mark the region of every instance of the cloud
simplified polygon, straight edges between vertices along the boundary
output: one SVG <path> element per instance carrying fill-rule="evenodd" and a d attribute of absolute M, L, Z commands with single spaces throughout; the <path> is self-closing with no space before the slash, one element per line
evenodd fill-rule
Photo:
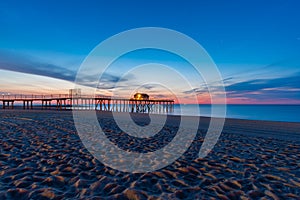
<path fill-rule="evenodd" d="M 25 56 L 16 55 L 6 52 L 0 51 L 0 69 L 5 70 L 24 73 L 44 76 L 54 78 L 72 82 L 74 82 L 76 78 L 76 70 L 72 70 L 56 65 L 48 63 L 40 62 L 35 59 L 29 58 L 25 58 Z M 76 80 L 78 84 L 81 84 L 86 86 L 102 88 L 102 89 L 113 88 L 115 87 L 115 83 L 128 81 L 128 77 L 133 77 L 128 75 L 126 79 L 119 76 L 107 73 L 104 73 L 101 78 L 99 83 L 99 77 L 95 75 L 90 75 L 82 76 Z"/>
<path fill-rule="evenodd" d="M 294 99 L 300 100 L 300 93 L 298 92 L 300 88 L 300 73 L 298 72 L 288 76 L 278 78 L 268 79 L 255 79 L 236 83 L 226 86 L 227 95 L 229 98 L 244 97 L 261 100 L 265 100 L 288 99 Z"/>
<path fill-rule="evenodd" d="M 300 100 L 300 72 L 296 72 L 291 75 L 283 77 L 268 79 L 254 79 L 230 84 L 228 80 L 232 80 L 231 77 L 224 79 L 226 83 L 225 89 L 227 98 L 232 99 L 246 99 L 251 100 L 249 99 L 260 101 L 282 101 L 287 103 L 291 100 Z M 215 83 L 211 83 L 210 87 L 212 91 L 208 91 L 208 88 L 204 86 L 202 87 L 194 88 L 189 90 L 183 91 L 183 94 L 189 95 L 193 93 L 202 96 L 204 96 L 210 93 L 216 97 L 221 90 L 217 85 L 212 85 Z"/>
<path fill-rule="evenodd" d="M 290 88 L 300 88 L 300 74 L 299 72 L 290 76 L 278 78 L 268 79 L 256 79 L 248 81 L 241 82 L 232 84 L 226 87 L 227 92 L 228 91 L 237 91 L 235 92 L 241 91 L 245 92 L 250 91 L 254 91 L 266 89 L 271 88 L 279 88 L 277 87 L 283 88 L 281 87 Z"/>
<path fill-rule="evenodd" d="M 141 87 L 142 89 L 151 90 L 157 87 L 157 85 L 151 84 L 145 84 L 147 85 L 142 85 Z"/>
<path fill-rule="evenodd" d="M 188 90 L 182 92 L 185 94 L 193 94 L 200 95 L 204 94 L 211 93 L 221 92 L 222 90 L 220 89 L 223 89 L 219 86 L 215 85 L 210 85 L 210 88 L 209 88 L 205 86 L 197 88 L 195 88 Z"/>
<path fill-rule="evenodd" d="M 34 61 L 28 58 L 24 58 L 24 57 L 18 55 L 14 55 L 4 52 L 0 52 L 0 69 L 30 74 L 32 74 L 56 78 L 69 81 L 74 81 L 74 78 L 76 74 L 75 72 L 59 66 L 48 63 L 44 63 L 36 61 Z"/>
<path fill-rule="evenodd" d="M 168 95 L 160 94 L 156 94 L 151 96 L 154 97 L 158 99 L 170 99 L 170 96 Z"/>

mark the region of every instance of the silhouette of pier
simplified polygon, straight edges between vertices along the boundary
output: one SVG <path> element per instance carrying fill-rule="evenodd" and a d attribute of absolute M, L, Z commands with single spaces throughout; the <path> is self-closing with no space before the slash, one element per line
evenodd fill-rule
<path fill-rule="evenodd" d="M 0 96 L 0 102 L 2 102 L 2 109 L 15 109 L 17 104 L 20 108 L 20 106 L 25 110 L 38 109 L 47 110 L 51 109 L 62 110 L 69 110 L 73 109 L 80 110 L 97 110 L 101 111 L 124 112 L 136 112 L 149 113 L 153 112 L 158 113 L 166 113 L 173 112 L 174 108 L 174 100 L 164 99 L 140 99 L 132 98 L 128 99 L 122 98 L 116 98 L 105 96 L 86 96 L 80 95 L 78 98 L 68 94 L 59 94 L 55 95 L 4 95 Z"/>

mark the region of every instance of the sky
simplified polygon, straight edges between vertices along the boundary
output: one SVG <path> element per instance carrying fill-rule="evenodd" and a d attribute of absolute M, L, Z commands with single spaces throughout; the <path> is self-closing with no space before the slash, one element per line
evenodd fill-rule
<path fill-rule="evenodd" d="M 227 98 L 227 103 L 238 104 L 300 104 L 300 2 L 296 0 L 251 1 L 247 0 L 224 1 L 219 0 L 205 1 L 194 0 L 188 1 L 171 0 L 131 1 L 116 0 L 106 1 L 78 1 L 61 1 L 56 0 L 48 1 L 20 1 L 0 1 L 0 94 L 34 94 L 67 93 L 69 89 L 74 87 L 74 81 L 78 70 L 85 59 L 94 48 L 101 42 L 114 35 L 127 30 L 144 27 L 159 27 L 171 29 L 182 33 L 192 38 L 200 44 L 210 56 L 221 73 Z M 137 50 L 122 56 L 114 62 L 103 78 L 98 82 L 97 89 L 98 94 L 122 96 L 130 95 L 137 91 L 149 93 L 152 98 L 172 98 L 176 96 L 183 98 L 185 103 L 209 103 L 212 96 L 218 98 L 218 86 L 212 81 L 205 82 L 202 76 L 197 76 L 193 67 L 188 62 L 177 55 L 171 53 L 153 49 Z M 182 75 L 189 84 L 183 84 L 181 79 L 162 71 L 148 63 L 157 63 L 174 69 Z M 141 85 L 142 81 L 150 77 L 154 80 L 161 80 L 167 81 L 168 86 L 160 84 L 156 81 Z M 87 77 L 82 87 L 89 88 L 92 81 Z M 145 67 L 138 70 L 130 70 L 144 63 Z M 191 97 L 192 93 L 197 93 L 197 102 Z M 208 85 L 212 87 L 214 91 L 208 91 Z"/>

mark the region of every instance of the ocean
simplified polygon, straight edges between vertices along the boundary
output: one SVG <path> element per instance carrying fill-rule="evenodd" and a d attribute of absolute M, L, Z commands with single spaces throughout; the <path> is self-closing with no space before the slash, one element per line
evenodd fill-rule
<path fill-rule="evenodd" d="M 300 122 L 300 105 L 227 105 L 226 108 L 227 109 L 226 114 L 226 118 L 234 118 L 241 119 L 258 120 L 276 121 L 293 122 Z M 184 114 L 182 115 L 196 116 L 219 117 L 219 115 L 211 116 L 211 105 L 206 105 L 200 104 L 202 105 L 192 104 L 184 104 L 186 105 L 181 105 L 184 110 Z M 174 107 L 174 112 L 169 114 L 176 115 L 180 115 L 180 105 L 176 104 Z M 217 109 L 221 108 L 221 105 L 215 105 Z M 198 114 L 196 111 L 198 106 L 200 111 Z"/>

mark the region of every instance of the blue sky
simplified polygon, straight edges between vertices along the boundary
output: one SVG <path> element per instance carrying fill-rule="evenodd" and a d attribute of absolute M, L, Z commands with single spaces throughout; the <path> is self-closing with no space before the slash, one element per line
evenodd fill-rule
<path fill-rule="evenodd" d="M 179 31 L 193 38 L 203 46 L 215 62 L 224 78 L 227 92 L 228 102 L 235 103 L 300 103 L 300 25 L 300 2 L 296 0 L 254 1 L 173 1 L 169 0 L 161 1 L 157 0 L 147 1 L 13 1 L 0 1 L 0 68 L 1 72 L 0 92 L 23 93 L 59 91 L 72 86 L 71 83 L 81 63 L 91 50 L 102 41 L 115 34 L 129 29 L 143 27 L 163 27 Z M 164 53 L 153 53 L 145 52 L 128 55 L 123 64 L 133 65 L 149 61 L 149 55 L 155 55 L 152 61 L 173 65 L 179 68 L 187 65 L 182 60 Z M 200 97 L 206 93 L 204 83 L 199 79 L 199 83 L 195 80 L 193 91 L 197 91 Z M 107 84 L 115 84 L 118 69 L 110 73 L 111 79 L 107 79 Z M 189 91 L 184 89 L 177 92 L 186 95 L 187 102 Z M 151 91 L 146 91 L 154 94 L 160 92 L 153 87 Z M 131 85 L 130 81 L 124 85 Z M 54 82 L 60 82 L 59 86 Z"/>

